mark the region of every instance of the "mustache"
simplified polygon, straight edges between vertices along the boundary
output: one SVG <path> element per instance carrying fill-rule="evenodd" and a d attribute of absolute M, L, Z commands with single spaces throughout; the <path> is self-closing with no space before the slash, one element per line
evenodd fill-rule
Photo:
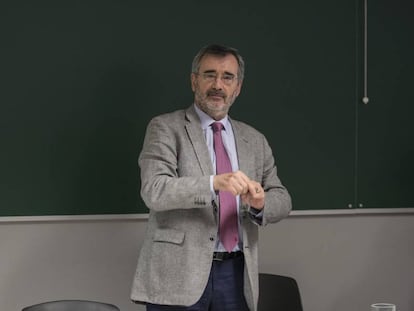
<path fill-rule="evenodd" d="M 225 97 L 226 95 L 223 91 L 217 90 L 210 90 L 207 92 L 207 96 L 218 96 Z"/>

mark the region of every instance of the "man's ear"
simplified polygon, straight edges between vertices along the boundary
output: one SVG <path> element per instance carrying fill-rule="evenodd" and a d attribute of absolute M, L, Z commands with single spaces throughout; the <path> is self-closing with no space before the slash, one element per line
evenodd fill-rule
<path fill-rule="evenodd" d="M 240 83 L 239 81 L 236 89 L 236 96 L 239 96 L 240 92 L 241 92 L 242 82 L 241 80 Z"/>
<path fill-rule="evenodd" d="M 196 80 L 197 77 L 196 76 L 194 73 L 191 73 L 190 80 L 191 78 L 191 87 L 193 92 L 195 92 L 196 86 L 197 81 Z"/>

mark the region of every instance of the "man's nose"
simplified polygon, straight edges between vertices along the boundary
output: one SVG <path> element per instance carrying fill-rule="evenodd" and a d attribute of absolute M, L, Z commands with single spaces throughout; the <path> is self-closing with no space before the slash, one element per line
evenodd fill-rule
<path fill-rule="evenodd" d="M 223 84 L 222 77 L 220 76 L 216 76 L 216 78 L 214 80 L 212 85 L 214 89 L 221 90 L 223 88 Z"/>

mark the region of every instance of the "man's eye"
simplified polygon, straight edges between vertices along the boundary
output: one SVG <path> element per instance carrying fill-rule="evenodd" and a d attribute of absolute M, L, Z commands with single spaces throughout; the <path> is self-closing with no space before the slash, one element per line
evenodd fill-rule
<path fill-rule="evenodd" d="M 212 79 L 213 79 L 217 76 L 213 73 L 206 73 L 204 74 L 205 78 Z"/>

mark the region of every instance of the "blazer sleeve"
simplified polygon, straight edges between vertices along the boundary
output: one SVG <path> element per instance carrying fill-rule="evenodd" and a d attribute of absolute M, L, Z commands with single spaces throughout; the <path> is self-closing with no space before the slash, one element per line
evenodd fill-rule
<path fill-rule="evenodd" d="M 277 173 L 277 169 L 272 151 L 265 137 L 262 135 L 263 161 L 263 166 L 261 179 L 260 181 L 265 192 L 265 203 L 263 211 L 263 216 L 260 221 L 256 216 L 252 220 L 260 225 L 264 225 L 277 222 L 288 216 L 292 208 L 291 198 L 288 191 L 279 178 Z"/>

